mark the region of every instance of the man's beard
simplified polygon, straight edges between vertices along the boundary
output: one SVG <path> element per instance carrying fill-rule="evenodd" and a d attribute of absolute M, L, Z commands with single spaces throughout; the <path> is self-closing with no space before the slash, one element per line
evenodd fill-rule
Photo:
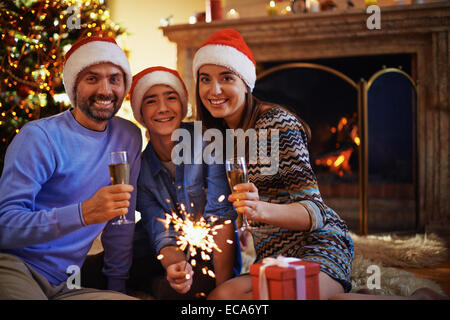
<path fill-rule="evenodd" d="M 107 96 L 99 94 L 95 94 L 86 99 L 83 97 L 79 96 L 78 106 L 83 113 L 88 117 L 94 120 L 101 121 L 105 121 L 109 120 L 114 117 L 114 116 L 119 110 L 122 104 L 122 100 L 119 101 L 115 95 L 109 95 Z M 109 109 L 97 109 L 94 104 L 97 99 L 100 100 L 111 100 L 113 104 L 113 108 Z"/>

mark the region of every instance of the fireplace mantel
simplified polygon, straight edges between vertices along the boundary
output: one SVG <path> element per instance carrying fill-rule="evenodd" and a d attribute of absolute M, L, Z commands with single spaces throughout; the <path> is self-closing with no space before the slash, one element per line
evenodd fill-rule
<path fill-rule="evenodd" d="M 212 23 L 205 23 L 174 25 L 161 28 L 165 36 L 177 45 L 177 68 L 186 82 L 190 95 L 190 104 L 195 105 L 195 89 L 192 72 L 192 59 L 196 50 L 213 32 L 226 28 L 233 28 L 240 32 L 254 53 L 256 62 L 285 61 L 299 61 L 308 59 L 331 58 L 386 54 L 411 54 L 413 58 L 412 77 L 418 84 L 418 113 L 417 117 L 418 143 L 419 215 L 418 230 L 450 234 L 450 174 L 449 167 L 450 149 L 449 130 L 450 88 L 450 2 L 385 7 L 381 7 L 381 29 L 367 29 L 366 20 L 371 15 L 360 9 L 280 16 L 216 21 Z"/>

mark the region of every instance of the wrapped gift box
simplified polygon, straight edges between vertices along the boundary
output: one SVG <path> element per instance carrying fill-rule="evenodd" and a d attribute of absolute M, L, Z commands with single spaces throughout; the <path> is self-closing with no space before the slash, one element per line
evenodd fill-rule
<path fill-rule="evenodd" d="M 306 261 L 299 260 L 294 262 L 290 262 L 288 267 L 284 267 L 277 265 L 268 265 L 264 270 L 267 281 L 268 297 L 271 300 L 302 300 L 306 298 L 306 300 L 316 300 L 320 299 L 319 288 L 319 276 L 320 268 L 319 264 Z M 250 272 L 252 279 L 253 298 L 256 300 L 261 300 L 259 283 L 260 279 L 260 269 L 264 263 L 258 263 L 250 265 Z M 296 270 L 294 266 L 303 266 L 302 270 Z M 297 290 L 297 283 L 302 287 Z M 297 280 L 297 275 L 301 278 Z M 296 296 L 299 292 L 300 297 Z"/>

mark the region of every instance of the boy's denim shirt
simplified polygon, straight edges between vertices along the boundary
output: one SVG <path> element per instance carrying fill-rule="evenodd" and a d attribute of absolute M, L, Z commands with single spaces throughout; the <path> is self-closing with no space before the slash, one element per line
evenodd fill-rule
<path fill-rule="evenodd" d="M 194 143 L 200 143 L 203 152 L 204 142 L 194 141 L 194 127 L 192 123 L 182 123 L 181 128 L 187 129 L 191 136 L 191 164 L 182 163 L 176 166 L 175 181 L 156 155 L 150 141 L 142 155 L 141 168 L 137 185 L 137 199 L 136 210 L 140 212 L 143 226 L 150 238 L 154 253 L 158 254 L 162 248 L 168 245 L 176 245 L 176 233 L 172 228 L 166 229 L 164 223 L 157 219 L 165 220 L 165 213 L 179 212 L 182 203 L 186 211 L 195 215 L 203 209 L 203 217 L 207 218 L 213 216 L 219 219 L 218 223 L 228 220 L 236 221 L 237 214 L 232 205 L 227 199 L 230 192 L 224 165 L 215 163 L 208 165 L 203 162 L 199 164 L 194 164 Z M 239 248 L 239 241 L 237 237 L 234 241 Z M 197 139 L 202 138 L 201 133 Z"/>

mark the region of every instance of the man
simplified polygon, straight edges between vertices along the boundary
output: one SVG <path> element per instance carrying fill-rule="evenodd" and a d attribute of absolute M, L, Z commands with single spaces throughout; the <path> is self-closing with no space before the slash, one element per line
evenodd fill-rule
<path fill-rule="evenodd" d="M 89 289 L 71 289 L 76 282 L 73 272 L 80 269 L 94 240 L 101 232 L 104 251 L 104 266 L 102 271 L 108 280 L 108 289 L 125 293 L 125 284 L 131 262 L 131 250 L 134 225 L 112 225 L 119 215 L 127 214 L 129 220 L 134 220 L 136 182 L 140 165 L 141 137 L 139 129 L 129 121 L 114 116 L 131 86 L 131 75 L 128 61 L 124 53 L 112 38 L 90 37 L 75 43 L 66 55 L 63 76 L 64 85 L 73 108 L 51 117 L 31 122 L 24 126 L 11 143 L 6 153 L 4 170 L 0 182 L 0 299 L 121 299 L 132 298 L 118 292 Z M 109 152 L 128 151 L 130 166 L 130 185 L 110 185 L 108 166 Z"/>

